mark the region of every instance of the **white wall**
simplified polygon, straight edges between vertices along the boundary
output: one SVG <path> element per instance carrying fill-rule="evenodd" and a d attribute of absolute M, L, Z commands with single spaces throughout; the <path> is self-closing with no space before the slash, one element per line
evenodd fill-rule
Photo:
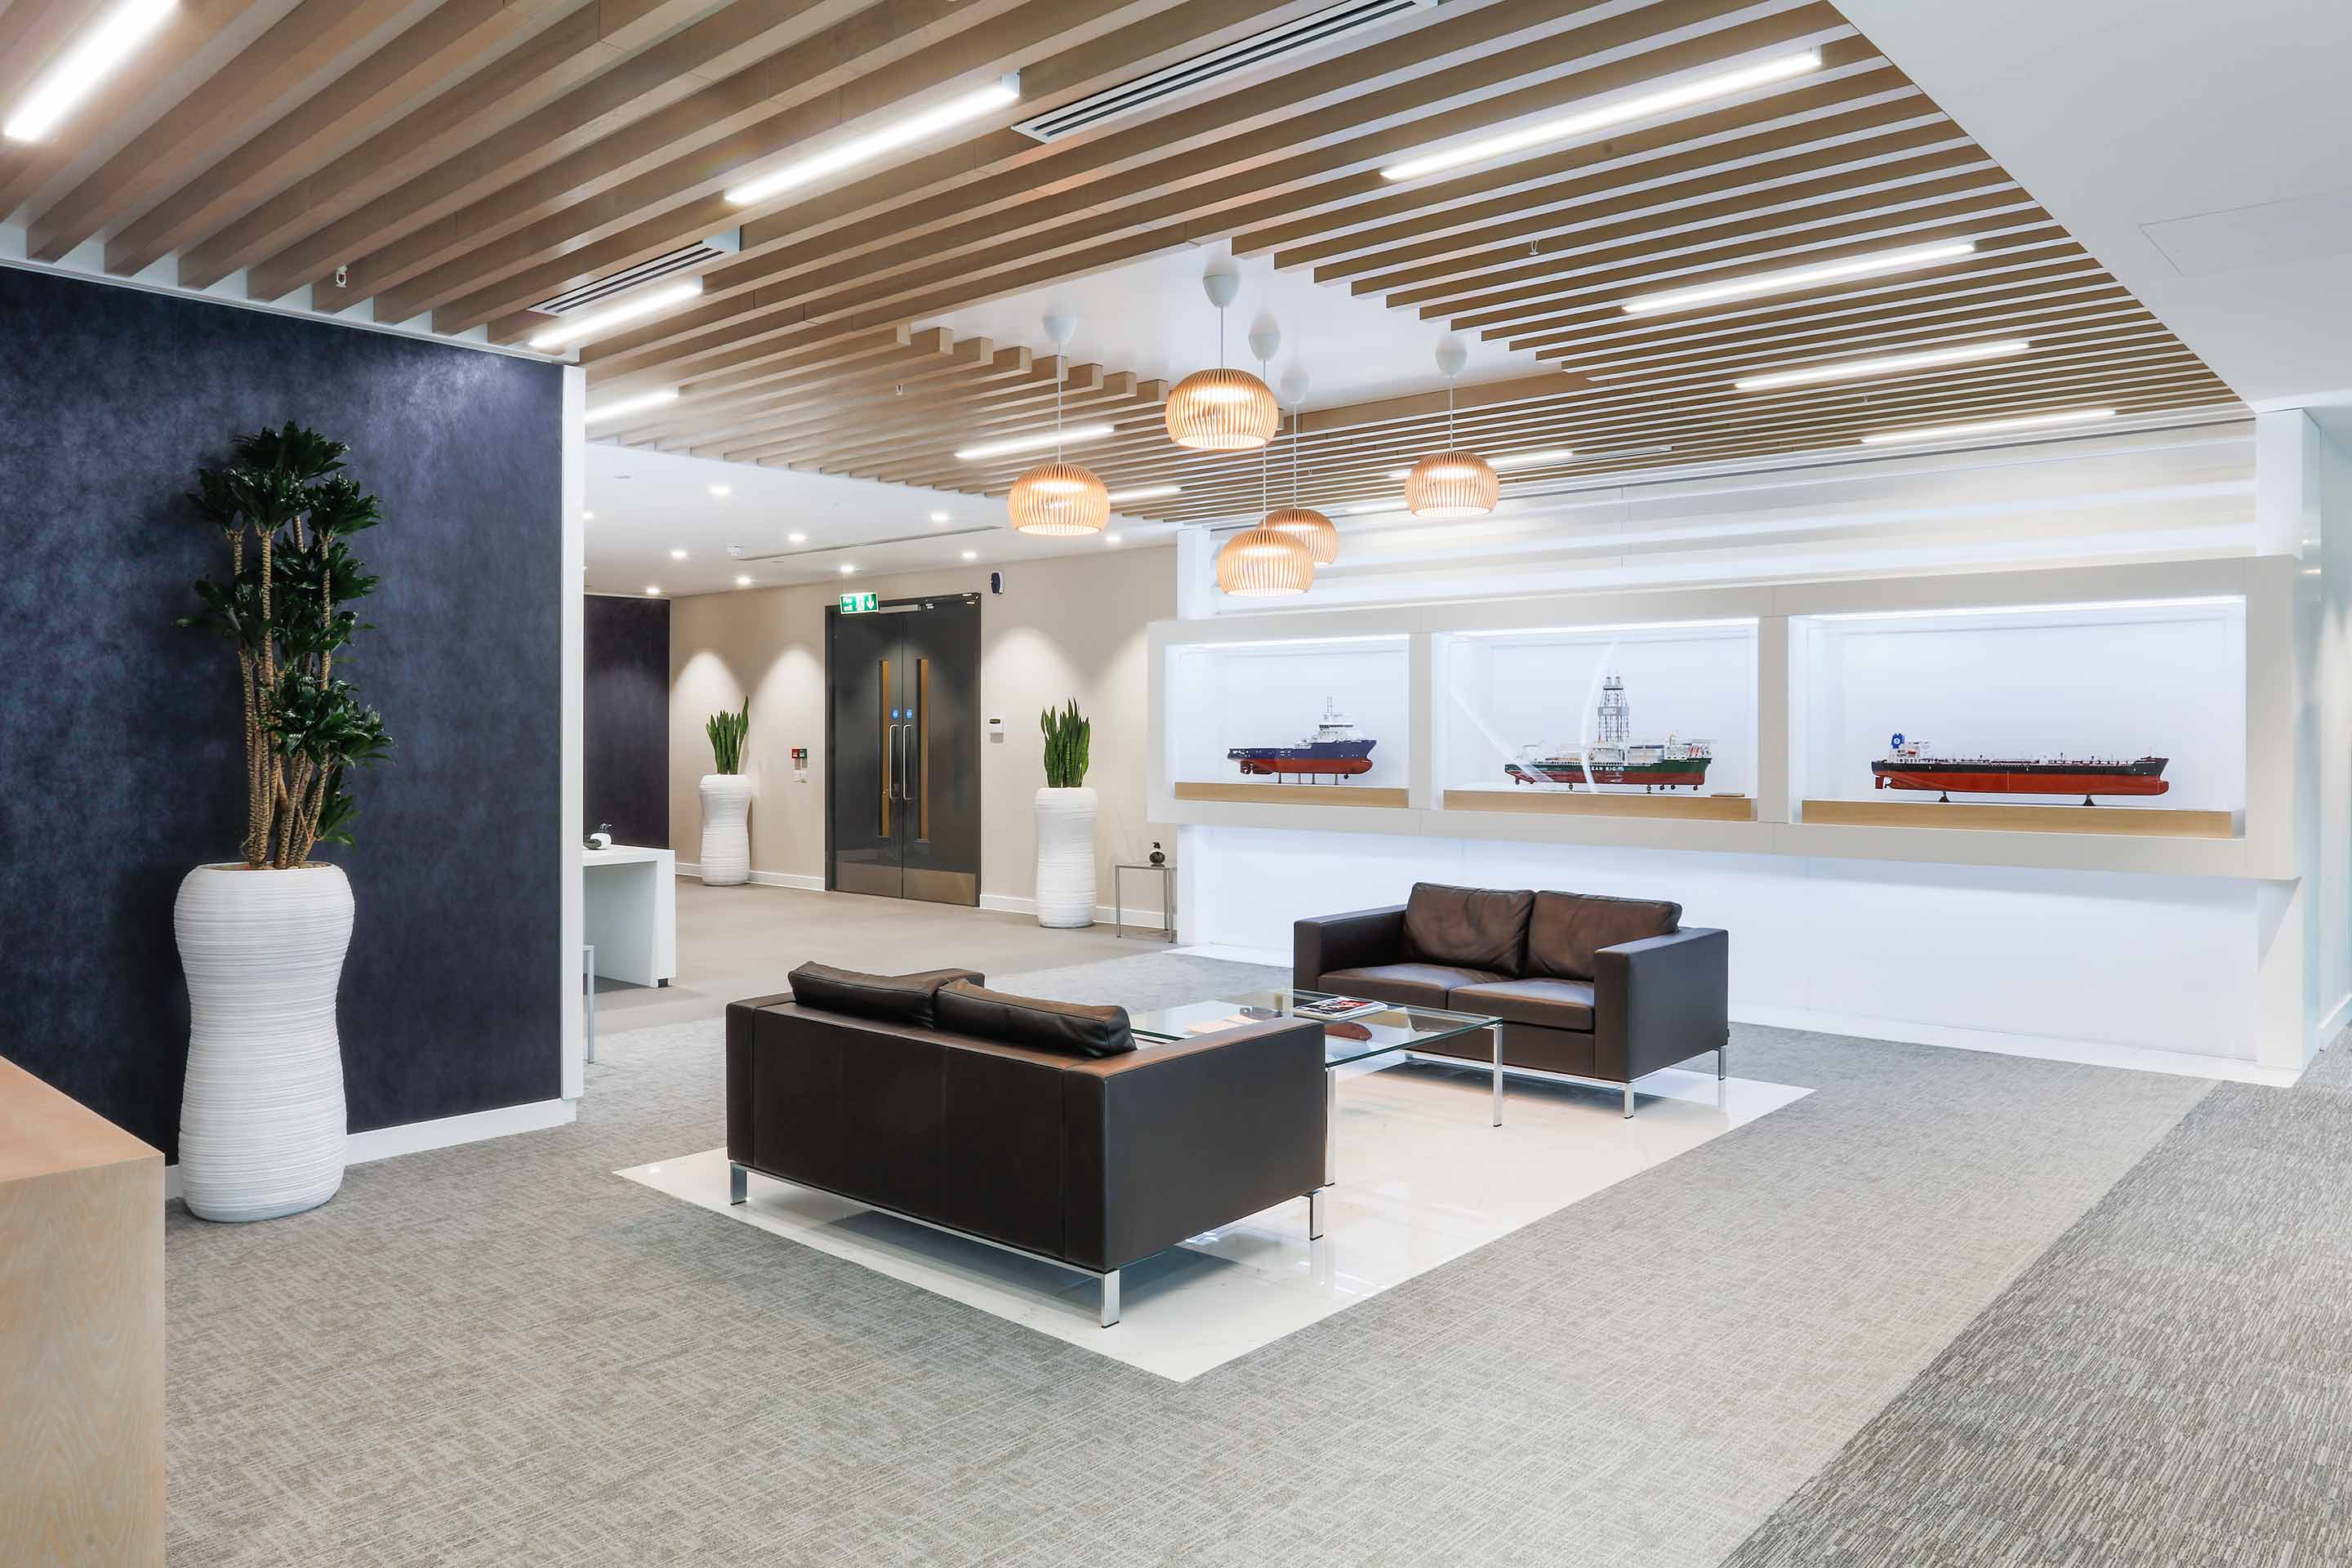
<path fill-rule="evenodd" d="M 2251 1060 L 2257 1046 L 2244 1000 L 2254 984 L 2257 938 L 2254 883 L 2237 879 L 1963 867 L 1212 827 L 1189 827 L 1184 842 L 1192 868 L 1187 939 L 1287 954 L 1294 919 L 1401 902 L 1414 880 L 1674 899 L 1685 906 L 1685 924 L 1724 927 L 1731 933 L 1731 996 L 1735 1018 L 1936 1043 L 2089 1043 Z"/>
<path fill-rule="evenodd" d="M 1089 784 L 1098 792 L 1098 898 L 1108 903 L 1113 859 L 1139 861 L 1155 837 L 1173 843 L 1173 831 L 1147 821 L 1144 796 L 1148 623 L 1175 613 L 1174 550 L 1105 548 L 1100 553 L 1049 558 L 1008 568 L 1005 594 L 987 595 L 988 568 L 855 580 L 886 600 L 928 594 L 982 593 L 982 703 L 986 714 L 1003 718 L 1003 739 L 982 742 L 982 901 L 1019 909 L 1034 895 L 1034 793 L 1044 782 L 1038 712 L 1075 697 L 1092 725 Z M 757 790 L 751 818 L 752 869 L 821 885 L 824 873 L 825 725 L 824 618 L 843 583 L 686 597 L 674 603 L 671 634 L 671 839 L 681 862 L 694 862 L 699 840 L 698 779 L 712 764 L 703 724 L 712 712 L 751 702 L 746 764 Z M 794 783 L 789 752 L 797 745 L 810 750 L 808 782 Z M 1130 892 L 1147 899 L 1146 886 L 1130 878 Z"/>
<path fill-rule="evenodd" d="M 1820 857 L 1775 840 L 1773 855 L 1746 852 L 1759 826 L 1636 836 L 1548 825 L 1540 842 L 1490 836 L 1533 830 L 1491 817 L 1455 836 L 1440 811 L 1300 814 L 1297 830 L 1276 828 L 1269 807 L 1197 807 L 1183 832 L 1188 941 L 1286 953 L 1295 917 L 1399 901 L 1414 879 L 1675 897 L 1691 922 L 1731 931 L 1735 1016 L 1873 1036 L 2076 1058 L 2119 1051 L 2146 1065 L 2260 1076 L 2293 1074 L 2352 1010 L 2352 452 L 2296 413 L 2171 439 L 2152 437 L 1850 466 L 1843 475 L 1760 475 L 1680 499 L 1675 584 L 1736 599 L 1761 578 L 1841 595 L 1851 578 L 1890 576 L 1921 588 L 1954 573 L 2081 564 L 2091 577 L 2191 570 L 2118 566 L 2128 558 L 2273 557 L 2244 568 L 2270 584 L 2232 651 L 2228 625 L 2200 655 L 2170 626 L 2130 631 L 2161 649 L 2059 650 L 2077 720 L 2090 703 L 2169 708 L 2163 746 L 2183 760 L 2180 805 L 2244 806 L 2242 841 L 2141 840 L 2226 851 L 2226 857 L 2042 854 L 2018 845 L 2054 836 L 2004 832 L 2009 848 L 1979 854 L 1966 833 L 1927 834 L 1869 859 Z M 1337 608 L 1332 600 L 1402 600 L 1509 626 L 1515 600 L 1559 578 L 1471 528 L 1458 551 L 1414 580 L 1380 537 L 1346 540 L 1361 571 L 1296 608 L 1332 612 L 1315 626 L 1360 633 L 1399 613 Z M 1905 676 L 1906 688 L 1965 688 L 1979 675 L 1971 657 L 1945 670 L 1933 659 Z M 1701 576 L 1700 527 L 1755 546 L 1726 553 L 1716 579 Z M 2029 721 L 2045 705 L 2029 679 L 2007 689 Z M 1942 864 L 1914 857 L 1948 837 L 1951 858 L 2008 864 Z M 1192 616 L 1224 616 L 1240 607 L 1188 592 Z M 1764 690 L 1801 673 L 1768 658 Z M 1805 559 L 1822 575 L 1794 580 L 1775 570 Z M 1549 543 L 1553 565 L 1580 544 L 1571 535 Z M 1805 516 L 1830 485 L 1839 504 Z M 2089 743 L 2126 749 L 2134 738 L 2118 733 Z M 2077 748 L 2032 732 L 2017 742 Z M 1238 636 L 1281 634 L 1227 621 Z M 1761 788 L 1759 824 L 1777 805 Z"/>

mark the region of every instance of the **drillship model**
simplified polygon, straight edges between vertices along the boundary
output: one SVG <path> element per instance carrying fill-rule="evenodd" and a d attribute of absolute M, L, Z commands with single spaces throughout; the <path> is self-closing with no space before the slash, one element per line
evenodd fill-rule
<path fill-rule="evenodd" d="M 1327 699 L 1326 710 L 1314 734 L 1291 746 L 1231 748 L 1227 758 L 1237 763 L 1244 776 L 1297 775 L 1304 777 L 1326 776 L 1339 779 L 1370 772 L 1372 765 L 1370 755 L 1377 742 L 1355 737 L 1355 726 Z"/>
<path fill-rule="evenodd" d="M 2083 805 L 2093 805 L 2092 795 L 2153 795 L 2166 793 L 2169 785 L 2161 776 L 2168 758 L 2146 755 L 2137 759 L 2067 758 L 2004 759 L 1979 757 L 1950 758 L 1932 756 L 1927 744 L 1896 733 L 1891 737 L 1889 756 L 1871 763 L 1876 789 L 1937 790 L 1941 800 L 1948 801 L 1949 794 L 2084 795 Z"/>
<path fill-rule="evenodd" d="M 1506 763 L 1505 772 L 1517 784 L 1540 783 L 1587 784 L 1596 786 L 1642 786 L 1645 791 L 1701 786 L 1713 756 L 1711 741 L 1679 740 L 1670 735 L 1664 742 L 1632 742 L 1629 710 L 1622 678 L 1614 673 L 1604 676 L 1599 706 L 1597 738 L 1592 746 L 1562 747 L 1545 756 L 1525 755 Z"/>

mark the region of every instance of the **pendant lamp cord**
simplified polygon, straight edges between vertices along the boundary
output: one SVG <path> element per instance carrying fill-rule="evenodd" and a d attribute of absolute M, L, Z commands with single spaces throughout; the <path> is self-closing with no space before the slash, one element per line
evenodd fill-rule
<path fill-rule="evenodd" d="M 1056 464 L 1063 460 L 1064 394 L 1066 379 L 1066 356 L 1065 352 L 1055 355 L 1056 381 L 1056 439 L 1055 450 Z"/>

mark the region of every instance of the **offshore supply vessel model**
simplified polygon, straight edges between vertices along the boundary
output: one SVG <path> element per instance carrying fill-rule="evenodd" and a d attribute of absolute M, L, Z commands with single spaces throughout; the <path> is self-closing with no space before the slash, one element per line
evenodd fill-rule
<path fill-rule="evenodd" d="M 1270 776 L 1300 781 L 1327 777 L 1338 782 L 1371 770 L 1370 753 L 1378 742 L 1356 737 L 1355 726 L 1327 699 L 1325 712 L 1313 734 L 1289 746 L 1231 748 L 1227 754 L 1244 776 Z"/>
<path fill-rule="evenodd" d="M 1939 791 L 1939 800 L 1949 801 L 1949 793 L 2004 795 L 2082 795 L 2084 805 L 2094 805 L 2093 795 L 2155 795 L 2166 793 L 2169 784 L 2161 776 L 2168 758 L 2146 755 L 2134 760 L 2068 757 L 2018 759 L 1934 756 L 1924 742 L 1910 741 L 1899 732 L 1891 736 L 1889 755 L 1872 763 L 1875 788 Z"/>
<path fill-rule="evenodd" d="M 1516 784 L 1585 784 L 1596 787 L 1642 787 L 1645 792 L 1686 787 L 1696 790 L 1704 784 L 1712 757 L 1713 742 L 1701 740 L 1680 740 L 1670 735 L 1663 742 L 1635 742 L 1631 739 L 1630 711 L 1622 678 L 1614 673 L 1603 677 L 1595 742 L 1590 746 L 1560 747 L 1538 756 L 1531 746 L 1504 768 Z"/>

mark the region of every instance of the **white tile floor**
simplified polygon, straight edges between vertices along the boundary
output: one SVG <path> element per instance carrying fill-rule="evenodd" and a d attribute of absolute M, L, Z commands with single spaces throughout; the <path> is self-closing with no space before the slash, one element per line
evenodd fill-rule
<path fill-rule="evenodd" d="M 1511 1079 L 1502 1128 L 1490 1126 L 1488 1076 L 1472 1069 L 1416 1063 L 1351 1070 L 1339 1086 L 1339 1182 L 1329 1195 L 1326 1237 L 1308 1242 L 1305 1201 L 1292 1201 L 1189 1241 L 1123 1271 L 1124 1321 L 1107 1330 L 1096 1324 L 1097 1284 L 1090 1278 L 877 1213 L 848 1200 L 752 1175 L 746 1205 L 731 1206 L 726 1152 L 717 1148 L 617 1173 L 659 1191 L 1175 1381 L 1186 1381 L 1802 1098 L 1803 1089 L 1674 1069 L 1643 1079 L 1637 1115 L 1623 1119 L 1619 1090 Z"/>

